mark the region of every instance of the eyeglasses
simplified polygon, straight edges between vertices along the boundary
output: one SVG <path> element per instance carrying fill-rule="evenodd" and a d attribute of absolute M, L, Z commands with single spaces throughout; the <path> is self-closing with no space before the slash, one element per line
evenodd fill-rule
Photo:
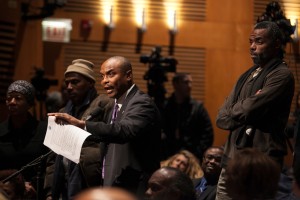
<path fill-rule="evenodd" d="M 222 156 L 220 156 L 208 154 L 209 155 L 204 156 L 204 160 L 206 161 L 210 161 L 215 160 L 215 162 L 219 162 L 220 163 L 222 159 Z"/>

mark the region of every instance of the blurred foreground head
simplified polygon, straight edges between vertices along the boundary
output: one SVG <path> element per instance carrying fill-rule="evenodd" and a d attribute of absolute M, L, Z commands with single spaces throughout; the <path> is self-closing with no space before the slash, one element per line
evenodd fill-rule
<path fill-rule="evenodd" d="M 229 162 L 226 171 L 227 175 L 226 179 L 230 195 L 237 199 L 249 200 L 256 199 L 258 200 L 263 199 L 273 199 L 275 195 L 278 188 L 278 183 L 280 175 L 280 167 L 278 163 L 273 160 L 265 154 L 253 148 L 247 148 L 238 152 Z"/>
<path fill-rule="evenodd" d="M 75 200 L 137 200 L 137 198 L 132 194 L 124 190 L 119 188 L 107 187 L 102 188 L 98 187 L 100 188 L 93 188 L 85 190 L 78 194 L 74 199 Z"/>
<path fill-rule="evenodd" d="M 148 188 L 145 194 L 145 200 L 196 200 L 196 196 L 192 180 L 188 176 L 188 175 L 176 168 L 170 167 L 162 167 L 153 173 L 148 182 Z"/>

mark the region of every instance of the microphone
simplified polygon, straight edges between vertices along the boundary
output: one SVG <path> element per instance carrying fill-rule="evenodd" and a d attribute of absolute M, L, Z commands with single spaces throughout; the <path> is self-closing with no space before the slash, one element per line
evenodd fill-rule
<path fill-rule="evenodd" d="M 103 111 L 103 109 L 99 107 L 98 107 L 92 111 L 86 118 L 85 121 L 87 121 L 91 120 L 98 115 Z"/>

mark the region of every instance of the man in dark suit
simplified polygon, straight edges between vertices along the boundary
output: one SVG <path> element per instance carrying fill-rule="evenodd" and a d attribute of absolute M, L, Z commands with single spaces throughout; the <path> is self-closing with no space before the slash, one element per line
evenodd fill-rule
<path fill-rule="evenodd" d="M 159 157 L 161 124 L 159 111 L 150 97 L 146 94 L 140 91 L 133 81 L 133 76 L 131 63 L 125 58 L 120 56 L 116 56 L 108 59 L 101 65 L 100 74 L 101 83 L 106 91 L 108 96 L 115 99 L 115 106 L 118 106 L 117 112 L 112 112 L 112 118 L 108 123 L 100 122 L 92 122 L 79 120 L 65 113 L 50 113 L 51 116 L 56 116 L 57 121 L 62 120 L 86 130 L 92 134 L 92 136 L 108 144 L 107 153 L 106 153 L 103 167 L 104 181 L 104 186 L 118 186 L 141 195 L 145 192 L 148 179 L 153 172 L 159 168 Z"/>

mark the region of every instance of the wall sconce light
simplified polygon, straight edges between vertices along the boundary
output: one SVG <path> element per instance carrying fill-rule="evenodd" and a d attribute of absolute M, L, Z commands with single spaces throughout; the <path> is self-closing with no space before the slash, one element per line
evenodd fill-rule
<path fill-rule="evenodd" d="M 298 19 L 295 19 L 294 22 L 295 29 L 294 30 L 293 39 L 294 41 L 298 41 L 299 40 L 298 33 Z"/>
<path fill-rule="evenodd" d="M 178 31 L 177 25 L 177 21 L 176 16 L 177 18 L 176 14 L 176 10 L 174 10 L 172 21 L 172 28 L 171 26 L 170 31 L 172 34 L 176 34 Z"/>
<path fill-rule="evenodd" d="M 107 26 L 110 30 L 114 29 L 115 26 L 113 20 L 113 6 L 110 7 L 109 17 L 109 21 L 107 25 Z"/>
<path fill-rule="evenodd" d="M 173 55 L 174 54 L 175 42 L 175 36 L 178 31 L 177 24 L 176 14 L 176 10 L 174 10 L 173 14 L 171 19 L 172 19 L 171 27 L 169 32 L 170 34 L 169 52 L 169 55 Z"/>
<path fill-rule="evenodd" d="M 136 53 L 140 53 L 141 51 L 143 36 L 143 35 L 145 31 L 145 30 L 140 29 L 142 28 L 138 28 L 137 31 L 137 37 L 136 50 L 135 48 Z"/>
<path fill-rule="evenodd" d="M 107 51 L 109 41 L 111 33 L 111 32 L 115 27 L 113 20 L 113 6 L 110 7 L 109 18 L 108 22 L 104 27 L 102 47 L 102 51 Z"/>
<path fill-rule="evenodd" d="M 170 36 L 169 49 L 169 55 L 174 55 L 175 41 L 175 32 L 174 34 L 171 30 L 170 32 Z"/>
<path fill-rule="evenodd" d="M 141 20 L 137 30 L 137 38 L 136 49 L 136 53 L 140 53 L 142 44 L 143 36 L 143 35 L 146 31 L 147 30 L 145 20 L 145 9 L 143 8 L 141 15 Z"/>
<path fill-rule="evenodd" d="M 147 29 L 145 21 L 145 10 L 143 7 L 141 19 L 142 21 L 141 22 L 141 26 L 139 28 L 140 32 L 145 32 Z"/>
<path fill-rule="evenodd" d="M 103 52 L 107 51 L 108 45 L 110 38 L 112 28 L 110 26 L 106 25 L 104 27 L 103 38 L 102 47 L 102 51 L 105 51 Z"/>

